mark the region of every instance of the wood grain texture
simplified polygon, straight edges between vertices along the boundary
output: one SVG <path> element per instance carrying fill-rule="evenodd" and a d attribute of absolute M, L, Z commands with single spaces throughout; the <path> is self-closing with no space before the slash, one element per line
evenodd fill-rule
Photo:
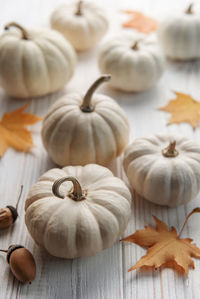
<path fill-rule="evenodd" d="M 19 218 L 10 230 L 0 232 L 0 248 L 6 248 L 13 243 L 23 244 L 33 253 L 37 263 L 37 278 L 31 285 L 23 285 L 13 278 L 6 263 L 4 254 L 0 254 L 0 298 L 36 298 L 47 299 L 52 298 L 65 299 L 151 299 L 155 298 L 170 299 L 200 299 L 200 261 L 195 260 L 196 269 L 189 274 L 189 278 L 181 277 L 169 269 L 148 272 L 138 271 L 127 273 L 128 269 L 146 252 L 137 245 L 117 242 L 113 247 L 93 257 L 80 259 L 66 260 L 52 257 L 35 245 L 27 232 L 24 222 L 24 201 L 29 190 L 43 172 L 55 166 L 48 157 L 42 146 L 40 135 L 41 124 L 37 124 L 32 128 L 36 147 L 28 154 L 18 153 L 10 148 L 0 161 L 0 189 L 1 207 L 10 204 L 15 204 L 21 184 L 24 184 L 24 190 L 23 197 L 19 205 Z M 99 89 L 114 98 L 125 110 L 131 125 L 131 140 L 137 137 L 155 133 L 172 132 L 181 133 L 198 141 L 200 140 L 200 128 L 194 131 L 186 124 L 166 126 L 169 114 L 156 110 L 160 107 L 164 106 L 173 95 L 173 90 L 187 93 L 200 100 L 199 86 L 200 74 L 200 62 L 177 63 L 168 61 L 165 74 L 156 87 L 146 92 L 135 94 L 128 94 L 114 91 L 104 86 Z M 156 215 L 170 226 L 176 226 L 179 231 L 186 216 L 192 208 L 200 205 L 200 197 L 187 205 L 176 208 L 159 207 L 146 201 L 133 193 L 132 217 L 124 236 L 132 233 L 137 229 L 141 229 L 145 224 L 154 225 L 152 215 Z M 26 26 L 48 26 L 50 13 L 62 1 L 50 0 L 19 0 L 15 1 L 9 0 L 4 1 L 0 0 L 1 9 L 0 28 L 9 21 L 17 21 Z M 107 7 L 111 22 L 110 31 L 105 38 L 104 41 L 120 30 L 120 23 L 123 18 L 119 11 L 120 9 L 131 8 L 142 11 L 155 17 L 159 20 L 171 11 L 183 10 L 188 5 L 188 1 L 182 0 L 137 0 L 133 1 L 129 0 L 99 0 L 98 2 Z M 78 55 L 78 65 L 74 76 L 65 89 L 57 93 L 38 99 L 31 99 L 28 111 L 43 116 L 49 106 L 64 93 L 76 90 L 84 92 L 93 80 L 98 76 L 97 57 L 99 45 L 95 49 Z M 27 102 L 10 98 L 0 89 L 0 114 L 17 108 Z M 200 245 L 199 222 L 199 215 L 193 215 L 184 232 L 183 236 L 188 236 L 194 239 L 196 243 Z M 110 167 L 116 175 L 127 180 L 121 166 L 121 159 L 117 159 Z M 196 8 L 200 10 L 200 4 Z"/>

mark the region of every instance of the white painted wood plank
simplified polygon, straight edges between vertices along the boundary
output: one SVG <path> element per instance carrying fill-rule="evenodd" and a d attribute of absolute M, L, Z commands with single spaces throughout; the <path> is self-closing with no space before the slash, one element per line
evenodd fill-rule
<path fill-rule="evenodd" d="M 0 195 L 2 207 L 10 203 L 15 204 L 20 185 L 24 183 L 24 194 L 19 206 L 20 217 L 13 228 L 8 231 L 2 231 L 0 237 L 1 248 L 6 248 L 9 244 L 15 242 L 25 244 L 33 253 L 37 262 L 37 278 L 31 285 L 20 285 L 9 272 L 2 253 L 0 264 L 1 269 L 0 278 L 0 298 L 53 298 L 110 299 L 181 298 L 200 298 L 199 283 L 200 262 L 195 260 L 196 270 L 190 272 L 188 280 L 167 269 L 161 271 L 146 273 L 139 271 L 128 273 L 128 269 L 146 252 L 135 244 L 125 244 L 117 242 L 113 247 L 91 258 L 71 260 L 58 259 L 50 256 L 36 246 L 28 235 L 23 221 L 24 211 L 24 201 L 29 189 L 37 180 L 42 173 L 55 165 L 48 158 L 42 147 L 39 135 L 40 125 L 34 126 L 34 139 L 37 146 L 30 154 L 17 153 L 12 149 L 8 151 L 0 162 Z M 166 113 L 156 111 L 159 107 L 164 106 L 173 94 L 173 90 L 189 93 L 200 101 L 199 87 L 200 67 L 200 62 L 184 63 L 176 63 L 168 62 L 167 69 L 162 79 L 156 87 L 146 92 L 138 94 L 129 94 L 113 91 L 105 87 L 99 89 L 114 97 L 125 110 L 131 124 L 131 139 L 152 133 L 171 131 L 184 134 L 199 141 L 200 133 L 198 128 L 194 133 L 188 124 L 165 126 L 169 117 Z M 186 215 L 192 208 L 200 204 L 200 197 L 187 205 L 174 209 L 156 206 L 136 196 L 133 204 L 131 220 L 124 236 L 130 234 L 148 224 L 154 225 L 152 215 L 156 215 L 170 226 L 175 225 L 179 231 Z M 19 0 L 15 2 L 8 0 L 1 2 L 1 10 L 0 27 L 3 28 L 4 23 L 14 20 L 28 26 L 48 26 L 50 13 L 57 4 L 64 1 Z M 118 13 L 119 9 L 132 7 L 145 12 L 160 19 L 171 10 L 175 11 L 186 7 L 189 1 L 140 0 L 112 1 L 98 1 L 105 5 L 112 16 L 113 12 Z M 95 49 L 86 53 L 79 54 L 79 63 L 74 77 L 65 89 L 66 93 L 75 90 L 84 92 L 93 80 L 98 76 L 97 57 L 98 46 Z M 29 111 L 42 116 L 50 104 L 57 100 L 64 90 L 53 95 L 30 101 Z M 8 98 L 1 89 L 0 98 L 0 112 L 10 111 L 27 102 Z M 200 245 L 198 215 L 193 215 L 183 235 L 191 237 Z M 119 28 L 120 14 L 111 18 L 112 23 L 110 32 L 105 39 L 109 38 Z M 125 179 L 119 161 L 111 167 L 114 172 Z"/>

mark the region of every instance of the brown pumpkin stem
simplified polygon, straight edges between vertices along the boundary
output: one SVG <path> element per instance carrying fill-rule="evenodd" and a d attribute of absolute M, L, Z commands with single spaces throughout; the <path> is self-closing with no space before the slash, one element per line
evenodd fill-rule
<path fill-rule="evenodd" d="M 67 181 L 71 181 L 73 184 L 73 192 L 69 194 L 72 199 L 76 201 L 80 201 L 86 198 L 83 195 L 82 189 L 80 185 L 80 184 L 76 178 L 69 176 L 71 177 L 64 177 L 60 179 L 57 179 L 54 183 L 52 187 L 52 191 L 55 196 L 64 199 L 65 197 L 65 195 L 61 194 L 59 190 L 60 185 L 64 182 Z"/>
<path fill-rule="evenodd" d="M 162 150 L 162 152 L 163 156 L 167 157 L 171 157 L 171 158 L 175 157 L 179 154 L 177 150 L 176 149 L 176 141 L 171 141 L 169 145 L 169 146 Z"/>
<path fill-rule="evenodd" d="M 100 85 L 104 82 L 106 82 L 110 80 L 111 79 L 111 75 L 103 75 L 95 81 L 88 90 L 85 95 L 83 99 L 82 105 L 81 106 L 81 110 L 88 113 L 93 111 L 94 109 L 94 108 L 91 103 L 91 99 L 93 94 L 99 85 Z"/>
<path fill-rule="evenodd" d="M 194 3 L 191 3 L 185 11 L 186 14 L 193 14 L 193 9 Z"/>
<path fill-rule="evenodd" d="M 131 45 L 131 49 L 136 50 L 136 51 L 139 50 L 139 43 L 143 40 L 145 39 L 143 38 L 139 38 L 141 39 L 136 40 L 132 46 Z"/>
<path fill-rule="evenodd" d="M 77 5 L 77 9 L 75 13 L 76 16 L 82 16 L 82 11 L 83 1 L 78 1 Z"/>
<path fill-rule="evenodd" d="M 186 218 L 182 228 L 178 236 L 180 238 L 185 227 L 190 217 L 195 213 L 200 213 L 200 207 L 196 207 L 198 208 L 195 208 L 190 212 Z"/>
<path fill-rule="evenodd" d="M 136 50 L 140 49 L 138 47 L 138 45 L 139 41 L 137 41 L 139 40 L 135 41 L 132 47 L 131 48 L 131 49 Z"/>
<path fill-rule="evenodd" d="M 22 35 L 22 39 L 27 40 L 28 40 L 28 34 L 26 30 L 20 25 L 19 24 L 14 22 L 12 22 L 8 23 L 7 25 L 5 25 L 4 29 L 7 30 L 11 27 L 15 27 L 19 29 L 20 30 L 21 30 Z"/>

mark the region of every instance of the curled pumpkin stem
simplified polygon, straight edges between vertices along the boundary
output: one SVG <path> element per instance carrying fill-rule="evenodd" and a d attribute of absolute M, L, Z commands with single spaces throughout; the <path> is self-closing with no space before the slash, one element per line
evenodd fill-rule
<path fill-rule="evenodd" d="M 27 40 L 28 40 L 28 34 L 27 32 L 22 26 L 15 22 L 11 22 L 9 23 L 6 25 L 5 25 L 4 29 L 7 30 L 11 27 L 15 27 L 19 29 L 21 31 L 22 35 L 22 39 Z"/>
<path fill-rule="evenodd" d="M 83 102 L 81 106 L 81 110 L 84 112 L 91 112 L 95 109 L 94 108 L 91 103 L 92 96 L 95 91 L 99 85 L 100 85 L 104 82 L 106 82 L 110 80 L 111 79 L 111 75 L 102 75 L 101 77 L 96 80 L 88 90 L 83 99 Z"/>
<path fill-rule="evenodd" d="M 69 176 L 71 177 L 64 177 L 60 179 L 57 179 L 54 183 L 52 187 L 52 191 L 55 196 L 64 199 L 65 197 L 65 195 L 61 194 L 59 190 L 60 185 L 66 181 L 71 181 L 73 185 L 73 193 L 72 191 L 69 195 L 72 199 L 76 201 L 80 201 L 84 199 L 85 199 L 83 195 L 82 189 L 80 184 L 76 178 Z"/>

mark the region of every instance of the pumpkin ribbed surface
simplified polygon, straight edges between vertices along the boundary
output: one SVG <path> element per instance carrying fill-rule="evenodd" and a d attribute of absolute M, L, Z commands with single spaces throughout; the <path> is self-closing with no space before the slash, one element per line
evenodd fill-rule
<path fill-rule="evenodd" d="M 196 197 L 200 190 L 200 146 L 193 141 L 180 135 L 169 134 L 167 135 L 161 135 L 151 136 L 147 138 L 139 138 L 126 148 L 124 156 L 124 168 L 131 184 L 138 194 L 139 194 L 148 200 L 157 204 L 171 206 L 175 206 L 187 203 L 187 202 Z M 167 147 L 172 140 L 176 142 L 176 148 L 177 154 L 171 157 L 163 155 Z"/>
<path fill-rule="evenodd" d="M 92 98 L 92 104 L 94 108 L 94 112 L 86 113 L 80 110 L 82 103 L 83 96 L 79 94 L 76 93 L 67 95 L 52 105 L 43 122 L 42 135 L 43 143 L 48 153 L 54 162 L 61 166 L 72 165 L 85 165 L 91 163 L 96 163 L 102 165 L 106 165 L 122 153 L 129 140 L 129 124 L 126 115 L 116 102 L 107 96 L 98 94 L 94 94 Z"/>
<path fill-rule="evenodd" d="M 101 48 L 99 54 L 98 62 L 101 73 L 106 73 L 111 74 L 112 77 L 110 83 L 112 87 L 128 92 L 145 90 L 155 85 L 162 75 L 165 67 L 165 59 L 156 40 L 151 37 L 146 37 L 141 34 L 133 32 L 128 32 L 117 36 L 104 44 Z"/>
<path fill-rule="evenodd" d="M 25 98 L 42 96 L 56 91 L 63 87 L 72 77 L 76 63 L 76 55 L 74 50 L 70 44 L 64 38 L 61 34 L 53 30 L 42 29 L 34 30 L 27 30 L 28 39 L 26 40 L 22 39 L 22 33 L 19 29 L 11 28 L 0 37 L 0 83 L 9 95 L 19 98 Z"/>
<path fill-rule="evenodd" d="M 113 175 L 107 168 L 95 164 L 91 164 L 83 167 L 79 166 L 75 167 L 71 166 L 60 169 L 54 169 L 50 170 L 41 176 L 40 180 L 32 187 L 27 198 L 25 208 L 26 211 L 25 220 L 27 227 L 34 240 L 51 254 L 55 256 L 69 258 L 93 255 L 104 249 L 109 247 L 116 241 L 126 228 L 130 216 L 131 198 L 131 194 L 123 181 Z M 60 187 L 60 192 L 66 195 L 64 199 L 55 196 L 52 192 L 52 187 L 55 180 L 68 176 L 73 176 L 78 180 L 82 188 L 84 199 L 79 201 L 74 200 L 69 196 L 73 188 L 71 182 L 64 182 Z"/>
<path fill-rule="evenodd" d="M 95 46 L 98 42 L 104 35 L 108 29 L 108 19 L 106 15 L 106 11 L 102 7 L 91 1 L 82 1 L 79 15 L 76 14 L 78 8 L 79 2 L 75 1 L 75 2 L 63 4 L 56 8 L 52 15 L 51 20 L 51 26 L 55 29 L 62 33 L 71 43 L 77 50 L 82 51 L 87 50 Z"/>

